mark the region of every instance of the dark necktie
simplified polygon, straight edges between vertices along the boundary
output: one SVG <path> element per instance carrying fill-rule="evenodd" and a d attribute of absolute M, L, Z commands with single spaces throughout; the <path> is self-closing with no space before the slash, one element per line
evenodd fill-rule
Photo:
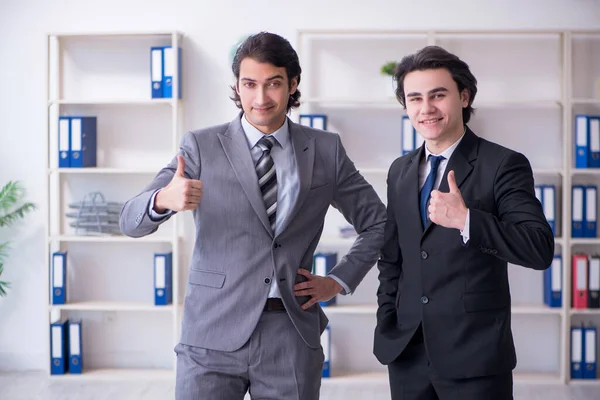
<path fill-rule="evenodd" d="M 435 183 L 437 175 L 437 171 L 439 164 L 444 158 L 443 156 L 436 156 L 430 155 L 429 159 L 431 162 L 431 169 L 420 192 L 420 211 L 423 227 L 426 227 L 428 216 L 427 210 L 427 206 L 430 195 Z"/>
<path fill-rule="evenodd" d="M 258 141 L 257 145 L 263 152 L 256 164 L 256 169 L 259 185 L 273 234 L 275 232 L 276 215 L 277 201 L 277 182 L 274 162 L 270 153 L 276 139 L 272 136 L 264 136 Z"/>

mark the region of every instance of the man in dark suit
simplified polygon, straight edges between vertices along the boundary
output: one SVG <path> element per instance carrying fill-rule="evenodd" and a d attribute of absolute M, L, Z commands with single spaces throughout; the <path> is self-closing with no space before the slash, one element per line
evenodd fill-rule
<path fill-rule="evenodd" d="M 286 113 L 299 106 L 301 69 L 297 53 L 286 39 L 273 33 L 261 32 L 247 38 L 237 50 L 232 66 L 235 81 L 231 98 L 241 111 L 231 122 L 187 133 L 182 140 L 180 151 L 143 191 L 125 204 L 120 219 L 121 231 L 134 238 L 152 234 L 175 212 L 192 210 L 196 227 L 196 240 L 190 267 L 183 311 L 181 340 L 176 347 L 177 365 L 175 396 L 177 400 L 242 400 L 248 391 L 253 399 L 318 400 L 324 356 L 319 337 L 329 322 L 318 303 L 336 295 L 352 293 L 377 260 L 383 241 L 385 207 L 370 184 L 363 178 L 347 155 L 338 134 L 305 127 L 289 120 Z M 355 243 L 325 278 L 311 274 L 314 253 L 323 231 L 325 217 L 330 205 L 338 209 L 359 233 Z"/>
<path fill-rule="evenodd" d="M 535 196 L 532 170 L 526 156 L 479 137 L 466 126 L 473 111 L 472 104 L 477 91 L 476 80 L 466 63 L 440 47 L 429 46 L 405 58 L 398 64 L 394 78 L 397 82 L 396 96 L 417 131 L 426 141 L 420 148 L 394 161 L 388 175 L 388 206 L 383 249 L 378 265 L 379 277 L 377 324 L 375 331 L 374 353 L 381 363 L 388 365 L 392 399 L 454 399 L 467 400 L 512 399 L 512 371 L 517 363 L 511 328 L 511 302 L 507 270 L 507 262 L 543 271 L 551 264 L 554 252 L 554 237 Z"/>

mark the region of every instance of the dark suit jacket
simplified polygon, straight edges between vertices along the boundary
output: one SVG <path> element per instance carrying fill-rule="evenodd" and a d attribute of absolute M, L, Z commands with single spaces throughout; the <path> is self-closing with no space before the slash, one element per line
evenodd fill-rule
<path fill-rule="evenodd" d="M 511 301 L 507 271 L 507 262 L 543 271 L 551 265 L 554 252 L 554 238 L 539 202 L 535 196 L 532 170 L 526 156 L 478 137 L 469 129 L 450 158 L 439 189 L 448 193 L 447 172 L 454 170 L 457 183 L 470 214 L 470 241 L 465 245 L 458 230 L 445 228 L 429 222 L 424 230 L 420 219 L 418 176 L 420 159 L 424 156 L 424 146 L 396 160 L 390 168 L 388 178 L 388 215 L 381 258 L 378 263 L 379 275 L 377 326 L 375 332 L 374 353 L 382 364 L 389 364 L 401 354 L 418 326 L 422 324 L 425 345 L 433 368 L 442 376 L 455 379 L 497 374 L 511 371 L 517 363 L 511 328 Z"/>

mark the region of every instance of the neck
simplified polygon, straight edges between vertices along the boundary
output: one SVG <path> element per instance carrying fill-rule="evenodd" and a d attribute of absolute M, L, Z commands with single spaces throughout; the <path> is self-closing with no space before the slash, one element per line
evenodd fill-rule
<path fill-rule="evenodd" d="M 466 131 L 466 126 L 455 131 L 452 135 L 446 136 L 437 140 L 425 140 L 427 148 L 431 153 L 435 155 L 439 155 L 453 145 Z"/>

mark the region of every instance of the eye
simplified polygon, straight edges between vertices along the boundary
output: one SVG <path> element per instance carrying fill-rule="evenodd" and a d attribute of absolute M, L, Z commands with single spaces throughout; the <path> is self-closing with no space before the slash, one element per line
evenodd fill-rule
<path fill-rule="evenodd" d="M 270 83 L 270 86 L 273 87 L 279 87 L 281 84 L 282 83 L 278 81 L 274 81 Z"/>
<path fill-rule="evenodd" d="M 440 93 L 436 94 L 435 93 L 434 98 L 436 98 L 437 99 L 445 97 L 444 96 L 444 94 Z"/>
<path fill-rule="evenodd" d="M 255 83 L 254 85 L 254 82 L 245 82 L 244 85 L 245 87 L 250 88 L 254 87 Z"/>

